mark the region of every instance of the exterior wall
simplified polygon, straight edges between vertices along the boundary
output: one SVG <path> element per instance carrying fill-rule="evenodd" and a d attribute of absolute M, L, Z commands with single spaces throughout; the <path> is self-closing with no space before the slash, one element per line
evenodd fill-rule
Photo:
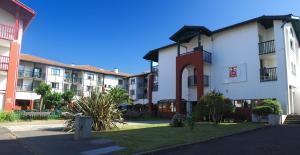
<path fill-rule="evenodd" d="M 284 26 L 284 38 L 286 54 L 286 61 L 287 75 L 288 94 L 289 99 L 288 102 L 288 109 L 289 113 L 293 113 L 300 114 L 300 86 L 299 79 L 300 81 L 299 72 L 299 44 L 297 39 L 295 35 L 296 35 L 292 25 L 290 23 L 286 23 Z M 295 71 L 293 71 L 293 64 L 295 67 Z M 294 43 L 292 48 L 291 41 Z"/>
<path fill-rule="evenodd" d="M 2 9 L 0 9 L 0 24 L 16 28 L 18 28 L 16 33 L 18 33 L 17 39 L 16 41 L 12 33 L 11 36 L 6 36 L 6 39 L 10 38 L 8 39 L 10 40 L 0 39 L 0 56 L 4 56 L 9 57 L 8 69 L 6 73 L 0 73 L 2 77 L 0 79 L 1 80 L 0 84 L 1 90 L 2 88 L 1 94 L 6 94 L 2 97 L 6 96 L 4 100 L 0 100 L 0 111 L 4 109 L 4 110 L 9 111 L 15 108 L 15 104 L 16 90 L 17 84 L 18 68 L 20 56 L 20 51 L 23 32 L 23 21 L 22 21 L 18 19 L 13 15 L 9 13 Z"/>
<path fill-rule="evenodd" d="M 51 86 L 52 82 L 55 82 L 59 84 L 59 85 L 58 89 L 52 88 L 53 91 L 58 92 L 63 92 L 63 88 L 64 76 L 64 68 L 57 67 L 53 66 L 47 66 L 46 71 L 46 83 Z M 59 73 L 59 75 L 53 75 L 52 70 L 52 69 L 56 69 L 60 70 Z"/>
<path fill-rule="evenodd" d="M 235 100 L 244 99 L 254 99 L 275 98 L 279 100 L 282 104 L 283 109 L 285 113 L 289 113 L 288 108 L 289 101 L 288 98 L 287 71 L 286 64 L 289 65 L 286 61 L 286 53 L 282 25 L 282 21 L 274 21 L 273 27 L 266 29 L 260 24 L 256 22 L 254 22 L 231 29 L 217 33 L 210 37 L 202 35 L 201 40 L 204 50 L 212 53 L 212 64 L 204 64 L 204 75 L 209 75 L 209 87 L 204 88 L 204 94 L 211 90 L 216 89 L 228 97 Z M 159 50 L 158 68 L 159 72 L 158 81 L 159 79 L 159 87 L 157 92 L 153 92 L 153 103 L 163 99 L 175 99 L 175 92 L 176 80 L 175 76 L 177 49 L 175 46 Z M 187 77 L 192 74 L 193 66 L 189 66 L 184 69 L 182 76 L 183 78 L 182 83 L 182 95 L 184 99 L 195 100 L 196 98 L 196 88 L 188 88 L 187 83 Z M 277 67 L 277 81 L 261 82 L 260 79 L 260 59 L 266 59 L 263 65 L 266 67 Z M 245 66 L 244 79 L 245 80 L 226 82 L 226 76 L 228 73 L 228 68 L 232 66 Z M 261 41 L 267 41 L 270 40 L 274 40 L 276 54 L 264 56 L 265 55 L 260 56 L 258 43 Z M 181 47 L 181 53 L 192 51 L 197 45 L 196 36 L 189 43 L 183 44 L 186 48 Z M 292 61 L 298 64 L 295 54 Z M 297 94 L 296 97 L 300 99 Z M 296 86 L 295 82 L 292 83 Z M 298 90 L 294 92 L 298 93 Z M 298 108 L 300 111 L 300 106 Z"/>
<path fill-rule="evenodd" d="M 132 77 L 128 79 L 129 83 L 129 87 L 128 92 L 129 90 L 129 95 L 130 95 L 134 102 L 134 104 L 148 104 L 147 93 L 145 93 L 145 90 L 147 90 L 148 81 L 146 84 L 145 81 L 146 79 L 147 81 L 147 77 L 145 76 L 138 76 L 136 77 Z M 135 83 L 131 83 L 131 80 L 135 80 Z M 135 94 L 131 94 L 132 90 L 134 93 Z"/>

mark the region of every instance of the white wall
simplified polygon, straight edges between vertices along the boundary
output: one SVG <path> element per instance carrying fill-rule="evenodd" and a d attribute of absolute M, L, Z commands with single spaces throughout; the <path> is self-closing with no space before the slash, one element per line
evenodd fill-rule
<path fill-rule="evenodd" d="M 46 69 L 46 83 L 51 86 L 52 81 L 53 82 L 55 82 L 59 83 L 59 89 L 53 89 L 55 88 L 51 89 L 56 92 L 63 92 L 63 88 L 64 74 L 64 68 L 62 68 L 54 66 L 47 66 Z M 52 73 L 52 69 L 54 68 L 58 69 L 60 70 L 60 74 L 58 75 L 53 75 Z"/>
<path fill-rule="evenodd" d="M 285 109 L 288 101 L 286 78 L 286 74 L 280 74 L 286 72 L 285 65 L 285 54 L 283 37 L 283 33 L 281 28 L 282 22 L 280 21 L 274 21 L 274 27 L 267 30 L 260 30 L 260 24 L 254 22 L 215 34 L 211 38 L 203 35 L 202 40 L 202 44 L 205 50 L 212 53 L 212 64 L 205 64 L 204 69 L 204 74 L 210 75 L 210 87 L 205 88 L 205 93 L 214 89 L 218 90 L 231 99 L 253 99 L 276 98 L 282 103 L 284 109 Z M 176 45 L 159 51 L 159 88 L 158 92 L 153 92 L 153 101 L 155 104 L 158 100 L 165 99 L 175 99 L 176 89 L 176 62 L 177 50 Z M 277 81 L 264 82 L 260 82 L 260 58 L 258 50 L 259 37 L 259 33 L 263 34 L 265 40 L 275 39 L 275 43 L 276 57 L 272 58 L 276 60 L 271 62 L 268 64 L 277 66 Z M 240 65 L 245 63 L 246 69 L 245 75 L 246 80 L 230 83 L 224 83 L 224 78 L 223 73 L 227 71 L 228 66 L 233 66 Z M 189 89 L 183 88 L 182 97 L 187 99 L 189 93 L 196 94 L 194 89 Z M 197 46 L 197 42 L 194 37 L 189 44 L 183 44 L 188 47 L 188 51 L 192 51 L 193 48 Z M 187 76 L 188 72 L 184 70 L 183 76 Z M 183 77 L 183 85 L 188 84 Z M 197 95 L 192 95 L 193 97 Z"/>

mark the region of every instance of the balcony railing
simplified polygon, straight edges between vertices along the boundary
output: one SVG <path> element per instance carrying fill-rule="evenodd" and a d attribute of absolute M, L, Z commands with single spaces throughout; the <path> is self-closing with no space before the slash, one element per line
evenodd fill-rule
<path fill-rule="evenodd" d="M 9 57 L 5 56 L 0 56 L 0 71 L 8 71 L 9 61 Z"/>
<path fill-rule="evenodd" d="M 198 86 L 197 85 L 197 79 L 196 75 L 191 75 L 193 76 L 189 76 L 188 79 L 188 87 Z M 208 75 L 204 75 L 203 78 L 203 83 L 204 87 L 208 87 L 209 85 L 209 76 Z"/>
<path fill-rule="evenodd" d="M 33 91 L 33 85 L 17 85 L 17 91 L 24 91 L 22 92 L 27 91 L 28 92 Z"/>
<path fill-rule="evenodd" d="M 17 35 L 18 35 L 16 27 L 3 24 L 0 24 L 0 39 L 13 40 L 17 40 Z"/>
<path fill-rule="evenodd" d="M 72 83 L 75 83 L 82 84 L 82 78 L 72 78 Z"/>
<path fill-rule="evenodd" d="M 259 45 L 259 55 L 267 54 L 271 53 L 275 53 L 275 51 L 274 40 L 269 40 L 271 41 L 260 42 Z"/>
<path fill-rule="evenodd" d="M 203 61 L 207 63 L 210 63 L 211 65 L 212 61 L 212 54 L 210 52 L 203 50 Z M 193 51 L 189 52 L 182 53 L 178 56 L 181 56 L 191 54 L 195 52 L 199 52 L 197 51 Z"/>
<path fill-rule="evenodd" d="M 158 91 L 158 84 L 159 83 L 155 82 L 153 84 L 153 91 Z"/>
<path fill-rule="evenodd" d="M 260 80 L 261 82 L 272 81 L 276 81 L 277 79 L 277 70 L 276 72 L 277 68 L 275 67 L 271 68 L 261 68 L 260 71 Z"/>
<path fill-rule="evenodd" d="M 45 79 L 45 73 L 39 72 L 30 71 L 24 70 L 19 70 L 18 73 L 19 78 L 30 78 L 41 79 Z"/>
<path fill-rule="evenodd" d="M 212 63 L 212 54 L 210 52 L 204 51 L 203 52 L 203 58 L 204 62 L 211 63 Z"/>

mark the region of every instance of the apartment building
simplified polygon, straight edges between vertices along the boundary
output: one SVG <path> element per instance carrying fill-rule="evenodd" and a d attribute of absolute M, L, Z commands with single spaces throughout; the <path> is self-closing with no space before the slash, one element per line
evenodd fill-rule
<path fill-rule="evenodd" d="M 20 62 L 19 66 L 16 99 L 16 105 L 14 109 L 17 110 L 33 109 L 37 102 L 39 102 L 40 96 L 34 93 L 34 89 L 42 82 L 44 82 L 51 86 L 53 91 L 62 93 L 67 90 L 75 91 L 76 97 L 83 96 L 88 96 L 92 90 L 96 90 L 101 92 L 106 91 L 113 87 L 120 87 L 128 90 L 128 80 L 129 74 L 121 73 L 116 69 L 110 71 L 91 66 L 83 65 L 71 65 L 58 62 L 34 56 L 26 54 L 21 54 Z"/>
<path fill-rule="evenodd" d="M 192 106 L 201 96 L 210 91 L 217 90 L 233 100 L 236 106 L 250 106 L 262 99 L 276 99 L 280 101 L 285 114 L 292 114 L 296 113 L 300 114 L 300 90 L 299 59 L 300 22 L 299 17 L 289 14 L 290 15 L 267 16 L 262 16 L 235 24 L 216 30 L 211 30 L 203 26 L 184 26 L 169 38 L 175 43 L 149 51 L 143 58 L 151 62 L 151 72 L 149 80 L 150 84 L 148 94 L 150 107 L 154 104 L 158 104 L 158 111 L 167 113 L 182 112 L 180 113 L 190 112 Z M 155 85 L 158 89 L 153 89 Z"/>
<path fill-rule="evenodd" d="M 15 100 L 17 81 L 18 67 L 20 56 L 20 51 L 22 40 L 23 32 L 28 28 L 30 23 L 35 16 L 35 12 L 31 9 L 20 2 L 16 0 L 0 0 L 0 111 L 4 110 L 9 112 L 15 108 Z"/>
<path fill-rule="evenodd" d="M 129 94 L 133 100 L 134 102 L 134 104 L 148 104 L 148 98 L 147 94 L 148 88 L 148 78 L 149 72 L 145 73 L 130 76 L 128 80 L 129 86 L 128 88 Z"/>

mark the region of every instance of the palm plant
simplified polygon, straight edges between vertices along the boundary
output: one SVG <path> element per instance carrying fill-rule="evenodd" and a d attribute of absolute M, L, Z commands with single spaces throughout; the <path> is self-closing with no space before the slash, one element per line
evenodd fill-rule
<path fill-rule="evenodd" d="M 125 103 L 132 104 L 133 102 L 128 93 L 125 89 L 118 87 L 113 87 L 115 88 L 111 88 L 108 92 L 114 101 L 119 105 L 123 103 Z"/>
<path fill-rule="evenodd" d="M 41 82 L 43 83 L 40 83 L 38 87 L 34 90 L 35 92 L 36 93 L 41 96 L 40 98 L 40 102 L 39 109 L 41 113 L 43 106 L 43 100 L 46 95 L 50 93 L 52 88 L 50 87 L 52 86 L 45 84 L 47 83 Z"/>
<path fill-rule="evenodd" d="M 96 131 L 98 131 L 110 129 L 117 127 L 117 123 L 123 123 L 122 112 L 118 109 L 118 105 L 113 98 L 110 93 L 106 93 L 96 92 L 92 91 L 90 96 L 88 97 L 82 97 L 75 102 L 74 102 L 73 106 L 69 107 L 69 111 L 73 116 L 73 117 L 69 119 L 68 123 L 67 128 L 72 130 L 74 127 L 75 116 L 79 114 L 92 117 L 93 122 L 92 125 L 92 129 Z"/>

